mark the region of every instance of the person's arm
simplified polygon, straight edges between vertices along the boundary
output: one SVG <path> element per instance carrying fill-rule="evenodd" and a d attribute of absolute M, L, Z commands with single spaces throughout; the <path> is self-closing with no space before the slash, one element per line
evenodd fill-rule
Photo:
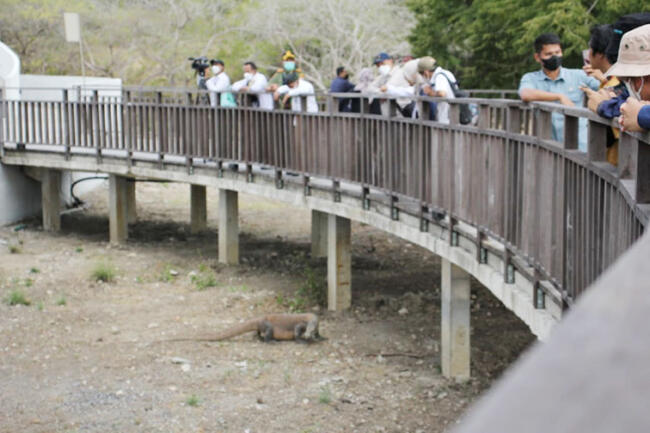
<path fill-rule="evenodd" d="M 564 105 L 573 106 L 573 102 L 564 94 L 550 92 L 536 89 L 534 85 L 532 73 L 526 73 L 521 79 L 519 87 L 519 95 L 523 102 L 529 102 L 537 101 L 542 102 L 559 102 Z"/>
<path fill-rule="evenodd" d="M 638 123 L 642 129 L 650 130 L 650 105 L 644 105 L 640 110 L 637 117 Z"/>
<path fill-rule="evenodd" d="M 238 92 L 244 87 L 247 85 L 245 84 L 247 84 L 245 79 L 244 79 L 234 82 L 231 88 L 232 88 L 233 91 Z"/>
<path fill-rule="evenodd" d="M 399 97 L 410 97 L 414 95 L 414 86 L 405 87 L 401 87 L 390 85 L 385 85 L 386 89 L 385 93 L 390 96 Z"/>
<path fill-rule="evenodd" d="M 267 81 L 265 76 L 258 73 L 259 74 L 256 74 L 254 78 L 250 84 L 249 91 L 256 93 L 264 93 L 267 85 Z"/>
<path fill-rule="evenodd" d="M 626 102 L 621 105 L 620 109 L 621 115 L 619 119 L 619 122 L 622 128 L 621 129 L 626 131 L 641 132 L 645 129 L 650 129 L 650 102 L 646 101 L 640 101 L 634 98 L 629 97 Z"/>

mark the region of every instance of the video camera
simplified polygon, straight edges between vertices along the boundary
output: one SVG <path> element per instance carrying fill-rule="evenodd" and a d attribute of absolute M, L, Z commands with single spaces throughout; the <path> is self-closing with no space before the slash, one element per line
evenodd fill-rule
<path fill-rule="evenodd" d="M 201 78 L 205 76 L 205 70 L 211 66 L 210 63 L 211 62 L 205 55 L 200 57 L 189 57 L 188 60 L 192 62 L 191 66 Z"/>

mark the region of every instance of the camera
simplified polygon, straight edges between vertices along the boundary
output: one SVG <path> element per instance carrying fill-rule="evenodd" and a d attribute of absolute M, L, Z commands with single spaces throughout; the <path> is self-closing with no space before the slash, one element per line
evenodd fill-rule
<path fill-rule="evenodd" d="M 205 76 L 205 70 L 210 67 L 210 62 L 206 56 L 202 56 L 200 57 L 189 57 L 188 60 L 192 62 L 191 66 L 201 78 Z"/>

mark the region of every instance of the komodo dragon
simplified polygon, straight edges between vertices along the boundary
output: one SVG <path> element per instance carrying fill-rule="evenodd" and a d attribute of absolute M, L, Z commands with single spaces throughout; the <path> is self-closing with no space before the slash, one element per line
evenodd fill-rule
<path fill-rule="evenodd" d="M 243 323 L 234 326 L 215 335 L 211 335 L 163 340 L 160 342 L 187 341 L 219 341 L 234 337 L 248 332 L 257 331 L 259 338 L 265 342 L 273 340 L 295 340 L 299 342 L 312 342 L 324 339 L 319 335 L 318 324 L 318 318 L 315 314 L 309 313 L 305 314 L 271 314 L 254 318 Z"/>

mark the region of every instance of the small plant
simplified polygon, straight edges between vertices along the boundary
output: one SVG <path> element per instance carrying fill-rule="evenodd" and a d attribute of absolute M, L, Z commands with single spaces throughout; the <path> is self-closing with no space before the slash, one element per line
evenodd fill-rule
<path fill-rule="evenodd" d="M 198 274 L 192 275 L 191 280 L 196 287 L 197 291 L 202 291 L 210 287 L 216 287 L 217 285 L 216 277 L 211 273 L 200 273 Z"/>
<path fill-rule="evenodd" d="M 11 306 L 19 305 L 23 305 L 28 306 L 31 302 L 25 297 L 24 293 L 19 290 L 15 290 L 11 292 L 10 292 L 6 299 L 6 303 Z"/>
<path fill-rule="evenodd" d="M 324 404 L 329 404 L 331 401 L 331 393 L 328 387 L 322 387 L 319 396 L 319 403 Z"/>
<path fill-rule="evenodd" d="M 304 274 L 306 279 L 302 286 L 296 290 L 295 295 L 289 298 L 286 298 L 281 295 L 276 295 L 276 302 L 280 305 L 286 308 L 293 312 L 303 312 L 310 304 L 323 305 L 326 299 L 326 295 L 323 284 L 319 281 L 311 268 L 306 268 Z"/>
<path fill-rule="evenodd" d="M 163 270 L 159 277 L 160 281 L 166 282 L 170 282 L 174 279 L 174 275 L 170 266 L 166 265 Z"/>
<path fill-rule="evenodd" d="M 81 253 L 84 251 L 82 247 L 78 247 L 74 250 L 76 251 L 74 252 Z"/>
<path fill-rule="evenodd" d="M 29 272 L 33 274 L 37 274 L 41 272 L 40 271 L 38 268 L 34 267 L 32 267 Z"/>
<path fill-rule="evenodd" d="M 138 284 L 142 284 L 144 281 L 142 277 L 138 276 L 136 276 L 135 281 Z"/>
<path fill-rule="evenodd" d="M 199 265 L 199 272 L 204 273 L 208 272 L 209 270 L 209 266 L 203 263 Z"/>
<path fill-rule="evenodd" d="M 26 278 L 24 281 L 25 288 L 26 287 L 31 287 L 33 284 L 34 280 L 30 278 Z"/>
<path fill-rule="evenodd" d="M 251 290 L 248 286 L 244 285 L 240 286 L 235 286 L 229 287 L 229 291 L 233 293 L 246 293 L 251 291 Z"/>
<path fill-rule="evenodd" d="M 43 311 L 44 307 L 44 305 L 42 301 L 39 301 L 36 305 L 37 310 L 39 311 Z"/>
<path fill-rule="evenodd" d="M 22 252 L 22 249 L 17 245 L 9 245 L 9 250 L 10 254 L 18 254 Z"/>
<path fill-rule="evenodd" d="M 56 301 L 56 305 L 59 306 L 65 306 L 67 303 L 66 299 L 64 295 L 61 295 Z"/>
<path fill-rule="evenodd" d="M 110 282 L 114 280 L 115 276 L 115 269 L 111 265 L 104 263 L 98 263 L 95 267 L 92 272 L 92 278 L 96 281 L 106 282 Z"/>
<path fill-rule="evenodd" d="M 191 407 L 197 407 L 199 404 L 199 398 L 195 395 L 191 395 L 193 396 L 188 397 L 186 401 L 186 404 Z"/>

